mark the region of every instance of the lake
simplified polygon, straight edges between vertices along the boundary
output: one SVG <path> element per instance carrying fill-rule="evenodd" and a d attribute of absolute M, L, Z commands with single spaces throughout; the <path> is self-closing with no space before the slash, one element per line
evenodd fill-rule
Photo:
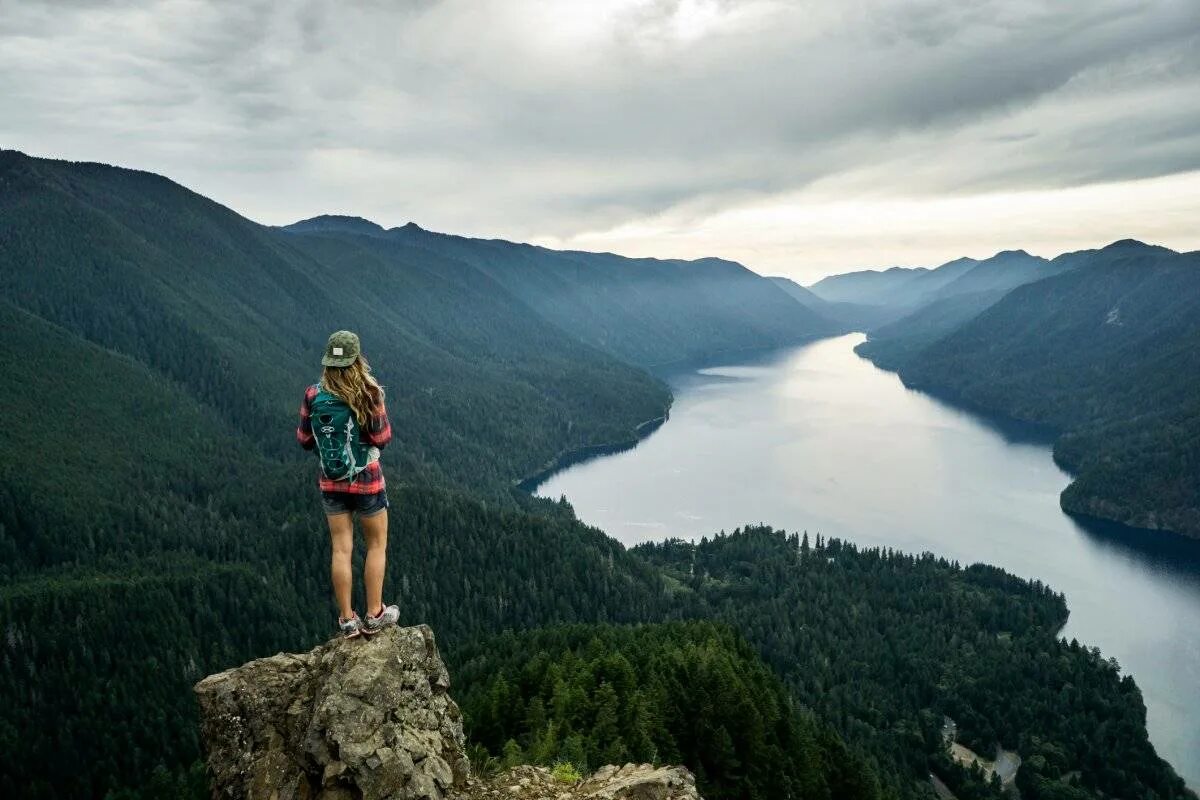
<path fill-rule="evenodd" d="M 717 366 L 663 374 L 676 394 L 669 421 L 634 449 L 574 465 L 552 476 L 536 493 L 555 498 L 565 494 L 580 517 L 628 545 L 674 536 L 692 538 L 757 522 L 915 552 L 930 551 L 959 561 L 993 563 L 1023 577 L 1040 579 L 1066 595 L 1071 614 L 1064 635 L 1099 648 L 1134 676 L 1145 697 L 1151 741 L 1192 787 L 1200 787 L 1200 543 L 1180 537 L 1079 522 L 1061 512 L 1057 499 L 1070 477 L 1053 463 L 1048 436 L 1029 427 L 984 417 L 904 386 L 898 378 L 852 353 L 864 336 L 854 333 Z"/>

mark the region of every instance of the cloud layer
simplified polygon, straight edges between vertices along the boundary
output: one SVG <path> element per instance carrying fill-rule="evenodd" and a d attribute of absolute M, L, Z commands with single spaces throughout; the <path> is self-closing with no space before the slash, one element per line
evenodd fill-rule
<path fill-rule="evenodd" d="M 260 221 L 278 223 L 325 211 L 361 214 L 388 225 L 415 219 L 428 227 L 565 244 L 613 242 L 675 256 L 690 234 L 743 209 L 763 209 L 777 231 L 779 209 L 856 203 L 865 213 L 905 202 L 934 209 L 950 199 L 991 195 L 1017 198 L 1132 181 L 1169 188 L 1145 204 L 1168 214 L 1199 206 L 1195 181 L 1150 180 L 1200 171 L 1200 6 L 1193 0 L 855 0 L 794 2 L 674 0 L 292 3 L 169 2 L 0 3 L 0 145 L 38 154 L 119 163 L 164 173 Z M 797 229 L 766 266 L 802 274 L 812 238 Z M 705 242 L 733 258 L 752 251 L 761 216 L 746 219 L 746 236 Z M 821 250 L 816 261 L 833 269 L 837 252 Z M 871 237 L 870 219 L 864 219 L 847 229 Z M 1131 217 L 1121 235 L 1150 220 Z"/>

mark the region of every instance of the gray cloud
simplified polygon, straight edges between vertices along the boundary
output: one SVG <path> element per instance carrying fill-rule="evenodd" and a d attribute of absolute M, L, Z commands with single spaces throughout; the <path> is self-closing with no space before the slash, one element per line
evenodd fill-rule
<path fill-rule="evenodd" d="M 358 213 L 392 225 L 413 218 L 435 228 L 514 236 L 568 236 L 668 211 L 701 213 L 834 180 L 857 192 L 905 196 L 1074 186 L 1200 170 L 1200 8 L 1194 0 L 848 0 L 844 2 L 531 2 L 296 3 L 244 2 L 11 3 L 0 0 L 0 144 L 40 154 L 118 163 L 163 172 L 261 221 L 278 222 L 325 211 Z"/>

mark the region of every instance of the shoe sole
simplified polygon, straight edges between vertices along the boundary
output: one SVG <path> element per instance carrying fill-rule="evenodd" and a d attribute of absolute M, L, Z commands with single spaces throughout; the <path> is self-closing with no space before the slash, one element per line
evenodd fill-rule
<path fill-rule="evenodd" d="M 399 623 L 394 622 L 390 622 L 373 629 L 369 629 L 364 625 L 361 632 L 368 637 L 380 632 L 389 627 L 395 626 Z"/>

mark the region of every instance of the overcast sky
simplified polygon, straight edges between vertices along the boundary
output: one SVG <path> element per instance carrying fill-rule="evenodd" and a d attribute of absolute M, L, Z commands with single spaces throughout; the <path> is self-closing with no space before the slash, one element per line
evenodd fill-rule
<path fill-rule="evenodd" d="M 732 257 L 763 273 L 792 275 L 806 283 L 836 270 L 896 264 L 932 264 L 1018 246 L 1046 256 L 1131 236 L 1183 249 L 1200 249 L 1200 0 L 811 0 L 804 2 L 665 0 L 326 2 L 0 2 L 0 145 L 37 155 L 108 162 L 162 173 L 260 222 L 279 224 L 321 213 L 353 213 L 392 227 L 412 220 L 430 229 L 640 255 Z"/>

